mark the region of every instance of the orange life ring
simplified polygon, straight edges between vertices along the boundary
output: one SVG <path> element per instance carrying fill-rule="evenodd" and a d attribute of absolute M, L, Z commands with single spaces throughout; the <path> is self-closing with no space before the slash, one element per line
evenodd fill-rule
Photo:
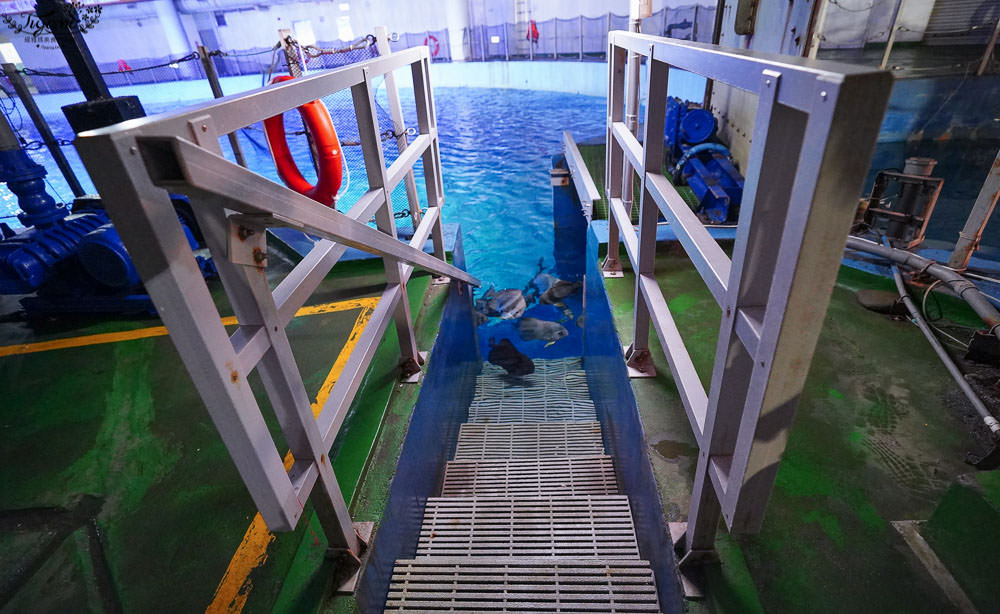
<path fill-rule="evenodd" d="M 424 46 L 428 46 L 432 57 L 438 57 L 440 50 L 440 43 L 437 37 L 432 34 L 428 34 L 424 40 Z"/>
<path fill-rule="evenodd" d="M 309 183 L 303 176 L 296 164 L 287 143 L 283 115 L 277 115 L 263 120 L 266 138 L 279 175 L 288 187 L 327 206 L 333 206 L 342 182 L 344 163 L 344 155 L 328 109 L 320 100 L 315 100 L 296 108 L 310 134 L 314 145 L 318 179 L 315 185 Z M 289 80 L 294 78 L 285 74 L 272 78 L 272 84 Z"/>

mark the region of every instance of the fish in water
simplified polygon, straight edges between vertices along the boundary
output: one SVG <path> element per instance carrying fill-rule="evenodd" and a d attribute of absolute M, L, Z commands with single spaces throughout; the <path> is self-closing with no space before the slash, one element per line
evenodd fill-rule
<path fill-rule="evenodd" d="M 499 317 L 503 319 L 514 319 L 520 317 L 524 312 L 527 305 L 521 290 L 513 289 L 505 289 L 498 292 L 492 286 L 484 296 L 476 300 L 476 311 L 488 317 Z"/>
<path fill-rule="evenodd" d="M 509 339 L 501 339 L 499 343 L 494 343 L 493 338 L 490 341 L 490 351 L 488 355 L 488 361 L 502 368 L 511 375 L 516 376 L 521 376 L 528 375 L 534 372 L 535 368 L 531 359 L 517 349 Z"/>
<path fill-rule="evenodd" d="M 546 347 L 551 344 L 568 335 L 567 329 L 559 323 L 530 317 L 525 317 L 518 322 L 517 326 L 521 339 L 526 341 L 535 340 L 542 340 L 547 341 Z"/>
<path fill-rule="evenodd" d="M 563 299 L 577 291 L 582 287 L 582 281 L 572 282 L 559 279 L 551 275 L 543 274 L 536 277 L 536 283 L 539 278 L 543 278 L 543 283 L 547 285 L 547 289 L 543 291 L 539 299 L 540 303 L 545 304 L 551 304 L 555 305 L 561 302 Z"/>

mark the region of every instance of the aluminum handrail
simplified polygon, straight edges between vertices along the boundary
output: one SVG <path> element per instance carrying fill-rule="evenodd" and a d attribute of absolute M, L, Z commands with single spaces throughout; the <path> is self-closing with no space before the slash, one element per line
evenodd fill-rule
<path fill-rule="evenodd" d="M 415 381 L 422 361 L 416 345 L 405 287 L 415 266 L 460 283 L 479 285 L 477 278 L 446 262 L 440 207 L 444 199 L 434 102 L 429 80 L 429 52 L 422 46 L 314 75 L 81 134 L 75 144 L 213 421 L 270 531 L 294 530 L 308 500 L 312 502 L 331 546 L 356 556 L 363 547 L 327 456 L 389 322 L 396 323 L 404 381 Z M 248 125 L 349 88 L 357 120 L 369 189 L 340 213 L 224 159 L 219 139 Z M 387 284 L 324 406 L 315 417 L 284 328 L 344 253 L 348 246 L 382 256 Z M 417 134 L 391 165 L 385 163 L 372 79 L 407 67 L 412 75 L 417 113 Z M 166 189 L 187 194 L 240 326 L 229 335 L 176 217 Z M 272 292 L 262 272 L 266 266 L 266 227 L 294 227 L 322 237 Z M 409 178 L 418 159 L 424 164 L 427 207 L 409 244 L 397 240 L 391 203 L 391 189 Z M 287 471 L 247 379 L 251 370 L 257 370 L 295 461 Z M 435 253 L 422 251 L 429 237 Z M 374 215 L 377 230 L 367 225 Z"/>
<path fill-rule="evenodd" d="M 683 563 L 709 559 L 720 518 L 733 533 L 759 530 L 830 298 L 845 242 L 891 90 L 891 74 L 875 69 L 617 31 L 609 34 L 607 141 L 605 184 L 609 208 L 609 250 L 605 273 L 616 273 L 620 236 L 636 278 L 633 335 L 625 356 L 632 376 L 655 376 L 649 349 L 649 332 L 652 325 L 658 335 L 700 451 L 687 524 L 677 530 Z M 679 69 L 702 75 L 718 86 L 734 87 L 757 94 L 757 111 L 736 238 L 731 257 L 714 240 L 662 171 L 668 73 Z M 715 359 L 707 388 L 696 370 L 655 276 L 656 223 L 662 212 L 722 311 Z M 645 61 L 647 101 L 641 139 L 631 133 L 625 121 L 626 73 L 631 61 Z M 634 180 L 630 165 L 641 180 L 638 232 L 633 227 L 624 196 Z"/>
<path fill-rule="evenodd" d="M 588 221 L 592 220 L 593 203 L 601 199 L 599 191 L 570 132 L 563 131 L 563 150 L 572 179 L 585 216 Z"/>

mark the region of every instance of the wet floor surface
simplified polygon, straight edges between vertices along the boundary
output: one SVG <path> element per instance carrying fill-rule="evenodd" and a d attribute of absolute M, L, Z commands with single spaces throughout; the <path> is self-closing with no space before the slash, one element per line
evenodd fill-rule
<path fill-rule="evenodd" d="M 313 580 L 306 546 L 323 553 L 321 531 L 305 522 L 294 533 L 250 535 L 256 510 L 172 345 L 155 320 L 79 320 L 72 326 L 65 323 L 8 321 L 0 324 L 0 383 L 5 395 L 0 409 L 0 568 L 1 612 L 152 611 L 197 612 L 214 604 L 216 611 L 268 611 L 283 598 L 294 606 L 281 592 L 289 571 L 296 567 L 303 586 Z M 310 300 L 312 308 L 292 321 L 287 330 L 310 398 L 315 399 L 327 388 L 338 354 L 377 301 L 376 283 L 385 279 L 381 262 L 341 265 L 338 276 L 327 280 Z M 330 457 L 348 498 L 360 479 L 389 396 L 396 386 L 398 346 L 392 333 L 373 359 L 373 366 L 343 430 L 352 436 L 339 439 Z M 410 283 L 411 310 L 418 314 L 430 279 L 416 273 Z M 249 553 L 244 577 L 239 577 L 238 550 L 249 537 L 257 540 L 262 549 Z M 269 408 L 262 407 L 280 451 L 286 450 Z M 262 400 L 260 381 L 251 380 Z M 65 347 L 84 336 L 80 347 Z M 107 334 L 131 330 L 122 338 Z M 54 346 L 32 346 L 47 341 Z"/>
<path fill-rule="evenodd" d="M 895 520 L 928 519 L 957 477 L 975 471 L 962 460 L 977 443 L 970 433 L 970 407 L 956 394 L 954 385 L 915 326 L 864 310 L 857 304 L 854 291 L 864 288 L 888 289 L 886 280 L 842 268 L 761 533 L 732 539 L 720 533 L 721 568 L 710 573 L 710 600 L 691 609 L 720 612 L 754 611 L 760 605 L 767 612 L 945 612 L 953 609 L 889 523 Z M 654 334 L 651 338 L 657 378 L 633 381 L 647 437 L 647 444 L 669 521 L 686 519 L 697 451 L 666 362 Z M 656 263 L 658 280 L 701 378 L 707 384 L 716 342 L 720 311 L 682 251 L 660 246 Z M 620 337 L 627 344 L 631 331 L 634 278 L 626 269 L 625 279 L 605 279 Z M 973 324 L 960 306 L 948 303 L 947 313 L 960 323 Z"/>

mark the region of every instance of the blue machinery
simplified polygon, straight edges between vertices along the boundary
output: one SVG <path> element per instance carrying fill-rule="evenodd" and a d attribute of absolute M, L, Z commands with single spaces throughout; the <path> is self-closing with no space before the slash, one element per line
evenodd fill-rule
<path fill-rule="evenodd" d="M 675 182 L 684 181 L 691 189 L 699 200 L 698 215 L 707 223 L 717 224 L 735 222 L 742 198 L 744 179 L 731 161 L 731 153 L 725 145 L 710 141 L 716 130 L 716 121 L 711 112 L 693 103 L 668 97 L 664 133 L 665 151 Z"/>
<path fill-rule="evenodd" d="M 17 217 L 26 229 L 18 233 L 5 223 L 0 225 L 0 294 L 39 294 L 22 300 L 22 304 L 28 312 L 153 311 L 151 302 L 144 293 L 139 275 L 99 199 L 93 196 L 77 198 L 71 208 L 56 202 L 45 190 L 45 168 L 30 159 L 20 145 L 8 122 L 4 119 L 0 124 L 0 178 L 17 197 L 22 213 Z M 172 196 L 190 247 L 195 250 L 199 245 L 194 236 L 187 200 L 181 196 Z M 209 259 L 197 257 L 205 276 L 214 272 Z"/>
<path fill-rule="evenodd" d="M 22 299 L 21 304 L 28 313 L 76 312 L 155 312 L 131 258 L 98 197 L 78 196 L 71 207 L 56 202 L 45 190 L 45 168 L 30 159 L 21 146 L 6 117 L 0 124 L 0 178 L 17 197 L 22 212 L 17 218 L 26 229 L 18 233 L 7 224 L 0 224 L 0 294 L 38 294 Z M 67 106 L 62 109 L 75 133 L 145 115 L 136 97 L 112 97 L 80 33 L 76 11 L 61 0 L 40 0 L 37 15 L 53 33 L 88 101 Z M 197 227 L 186 196 L 170 195 L 189 248 L 198 249 Z M 209 258 L 196 256 L 203 276 L 213 275 L 215 270 Z M 83 192 L 72 177 L 75 195 Z M 12 76 L 15 88 L 25 85 Z"/>

